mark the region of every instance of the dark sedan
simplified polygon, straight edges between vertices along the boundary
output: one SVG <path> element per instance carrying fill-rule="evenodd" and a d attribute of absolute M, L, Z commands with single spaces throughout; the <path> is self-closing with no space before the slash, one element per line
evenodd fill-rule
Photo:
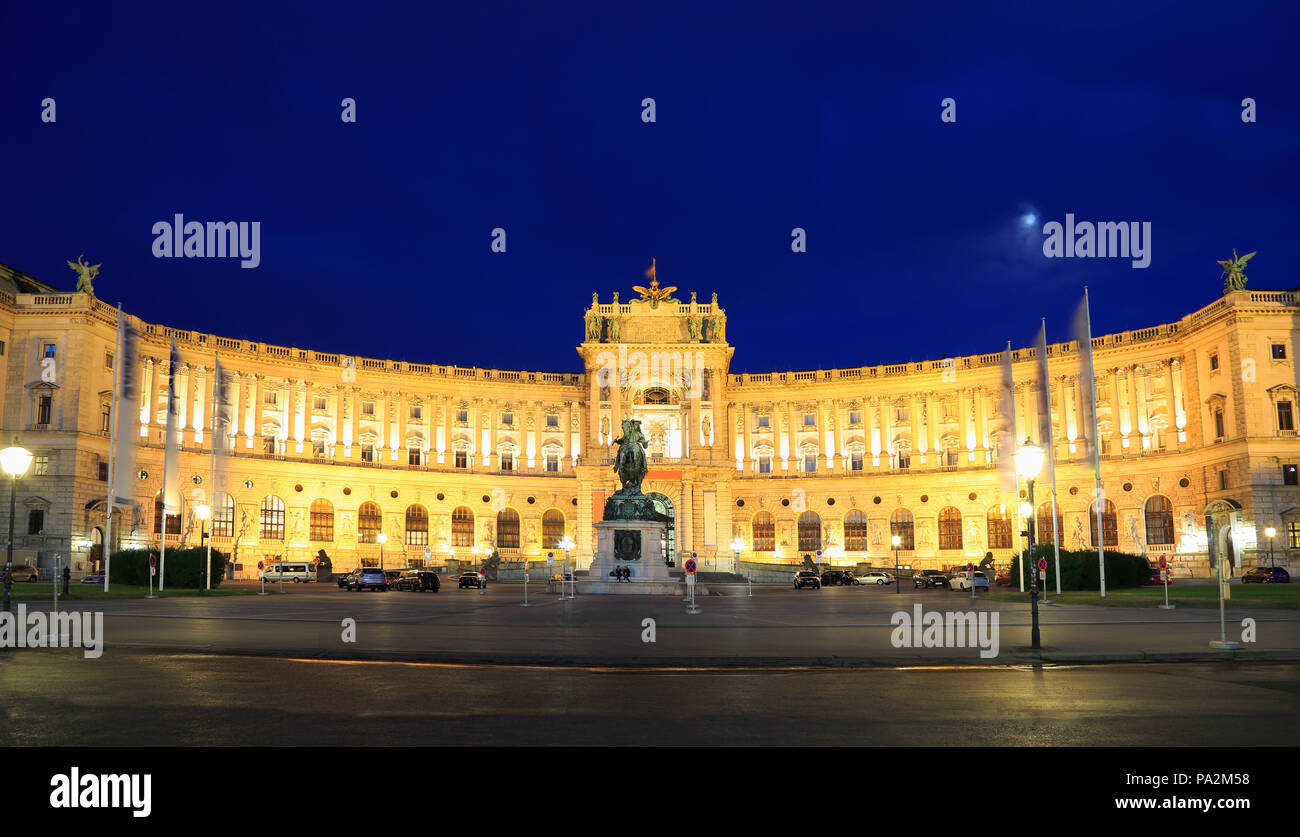
<path fill-rule="evenodd" d="M 423 592 L 427 590 L 431 590 L 436 593 L 440 590 L 440 581 L 436 573 L 425 571 L 413 571 L 402 576 L 396 581 L 395 588 L 400 591 L 405 590 L 416 592 Z"/>
<path fill-rule="evenodd" d="M 1243 574 L 1241 583 L 1290 583 L 1290 578 L 1288 571 L 1279 567 L 1255 567 Z"/>
<path fill-rule="evenodd" d="M 815 572 L 809 571 L 799 571 L 794 575 L 793 585 L 796 590 L 806 587 L 820 590 L 822 586 L 821 579 Z"/>
<path fill-rule="evenodd" d="M 480 580 L 480 576 L 474 572 L 465 572 L 460 575 L 458 582 L 458 588 L 463 589 L 471 587 L 477 589 L 483 586 Z"/>
<path fill-rule="evenodd" d="M 949 587 L 949 581 L 946 575 L 940 570 L 923 570 L 913 576 L 914 588 Z"/>

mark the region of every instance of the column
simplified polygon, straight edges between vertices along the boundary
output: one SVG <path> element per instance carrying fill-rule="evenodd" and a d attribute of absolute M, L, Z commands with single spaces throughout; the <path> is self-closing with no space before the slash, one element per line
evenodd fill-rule
<path fill-rule="evenodd" d="M 974 413 L 974 419 L 976 427 L 976 438 L 978 447 L 982 454 L 979 461 L 986 464 L 990 462 L 989 453 L 990 441 L 988 437 L 987 416 L 987 394 L 983 387 L 976 387 L 972 392 L 975 406 Z"/>
<path fill-rule="evenodd" d="M 141 401 L 138 412 L 139 424 L 149 427 L 155 426 L 156 420 L 154 405 L 155 397 L 155 387 L 156 363 L 153 358 L 144 358 L 141 385 Z"/>
<path fill-rule="evenodd" d="M 866 426 L 868 431 L 867 450 L 871 457 L 871 463 L 873 467 L 878 466 L 880 453 L 883 449 L 881 437 L 882 426 L 881 425 L 879 400 L 874 396 L 869 399 L 865 407 Z"/>
<path fill-rule="evenodd" d="M 1169 411 L 1177 432 L 1178 443 L 1186 442 L 1186 416 L 1182 384 L 1181 361 L 1174 357 L 1168 363 L 1167 368 L 1170 405 Z"/>
<path fill-rule="evenodd" d="M 443 437 L 442 448 L 439 454 L 438 461 L 443 464 L 450 465 L 454 464 L 451 447 L 454 424 L 455 412 L 458 408 L 453 399 L 445 396 L 442 400 L 443 408 Z"/>
<path fill-rule="evenodd" d="M 230 424 L 226 432 L 230 435 L 228 451 L 241 449 L 237 440 L 243 436 L 243 423 L 240 416 L 240 409 L 243 385 L 241 373 L 232 370 L 227 373 L 229 385 L 227 392 L 229 415 Z"/>
<path fill-rule="evenodd" d="M 929 400 L 928 394 L 914 395 L 909 398 L 910 403 L 913 450 L 919 454 L 921 463 L 926 461 L 926 454 L 929 448 L 928 414 Z"/>
<path fill-rule="evenodd" d="M 600 374 L 598 370 L 589 370 L 587 375 L 588 387 L 586 442 L 583 449 L 592 453 L 588 456 L 594 456 L 594 452 L 598 449 L 600 443 L 599 436 L 600 416 L 599 383 Z"/>
<path fill-rule="evenodd" d="M 490 446 L 488 460 L 488 466 L 490 470 L 497 470 L 501 467 L 498 450 L 499 439 L 500 409 L 497 400 L 490 400 L 485 403 L 485 409 L 488 416 L 490 435 Z"/>
<path fill-rule="evenodd" d="M 248 434 L 247 447 L 255 449 L 257 453 L 263 452 L 261 409 L 265 385 L 265 374 L 252 373 L 251 380 L 247 420 Z"/>
<path fill-rule="evenodd" d="M 787 422 L 786 438 L 787 442 L 787 455 L 784 470 L 797 470 L 798 452 L 797 446 L 798 428 L 796 418 L 796 404 L 792 401 L 786 402 Z M 791 463 L 796 463 L 792 468 Z"/>
<path fill-rule="evenodd" d="M 743 432 L 742 471 L 747 474 L 753 473 L 753 455 L 752 432 L 751 427 L 755 420 L 753 416 L 753 409 L 751 404 L 747 402 L 741 402 L 737 405 L 743 424 Z"/>
<path fill-rule="evenodd" d="M 410 410 L 408 400 L 405 392 L 396 392 L 397 434 L 394 445 L 395 451 L 395 457 L 399 464 L 409 464 L 409 455 L 405 453 L 407 449 L 407 424 Z"/>
<path fill-rule="evenodd" d="M 1110 413 L 1112 421 L 1112 443 L 1110 447 L 1110 453 L 1114 456 L 1122 456 L 1123 448 L 1123 417 L 1121 391 L 1123 384 L 1119 368 L 1108 369 L 1110 397 Z"/>
<path fill-rule="evenodd" d="M 1134 405 L 1136 424 L 1141 440 L 1141 448 L 1145 450 L 1150 448 L 1152 443 L 1149 420 L 1149 408 L 1148 375 L 1144 365 L 1135 365 L 1133 378 L 1135 398 Z"/>
<path fill-rule="evenodd" d="M 193 440 L 196 445 L 202 444 L 205 419 L 207 412 L 205 408 L 207 385 L 207 367 L 200 365 L 193 370 L 192 379 L 193 384 L 189 396 L 192 418 L 190 424 L 193 431 Z"/>
<path fill-rule="evenodd" d="M 345 456 L 345 445 L 350 447 L 351 439 L 350 432 L 345 432 L 347 387 L 341 384 L 336 384 L 334 388 L 335 414 L 333 426 L 333 458 L 337 460 Z"/>
<path fill-rule="evenodd" d="M 818 437 L 818 470 L 824 472 L 831 466 L 831 456 L 838 458 L 838 448 L 832 439 L 828 441 L 827 437 L 828 433 L 827 422 L 834 422 L 834 402 L 822 398 L 815 402 L 816 417 L 816 430 Z M 836 448 L 832 453 L 828 453 L 828 447 Z"/>
<path fill-rule="evenodd" d="M 561 472 L 567 472 L 571 471 L 573 460 L 572 430 L 574 414 L 574 406 L 572 401 L 565 401 L 564 410 L 560 413 L 558 421 L 562 424 L 562 451 L 560 465 Z"/>

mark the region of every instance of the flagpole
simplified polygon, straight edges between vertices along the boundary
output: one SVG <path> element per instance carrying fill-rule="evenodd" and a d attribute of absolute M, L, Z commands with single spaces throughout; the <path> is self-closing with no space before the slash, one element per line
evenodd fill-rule
<path fill-rule="evenodd" d="M 164 590 L 166 539 L 168 525 L 168 488 L 169 460 L 172 432 L 175 427 L 176 417 L 172 414 L 175 408 L 174 399 L 175 378 L 177 355 L 175 349 L 175 337 L 172 338 L 172 349 L 169 359 L 167 405 L 167 423 L 164 439 L 164 456 L 162 502 L 162 518 L 160 528 L 160 551 L 158 573 L 158 592 Z M 179 507 L 177 512 L 179 520 Z"/>
<path fill-rule="evenodd" d="M 1051 419 L 1050 396 L 1050 388 L 1048 388 L 1045 400 L 1047 407 L 1047 435 L 1052 498 L 1054 557 L 1054 562 L 1056 589 L 1056 595 L 1061 596 L 1060 555 L 1059 543 L 1060 539 L 1060 517 L 1057 501 L 1057 495 L 1055 467 L 1055 442 Z M 1050 379 L 1047 374 L 1047 362 L 1045 332 L 1045 316 L 1043 320 L 1044 342 L 1044 355 L 1042 359 L 1044 374 L 1044 388 L 1050 387 Z"/>
<path fill-rule="evenodd" d="M 211 445 L 209 489 L 212 493 L 209 504 L 209 509 L 215 509 L 217 486 L 215 480 L 215 459 L 218 440 L 216 424 L 216 400 L 220 391 L 221 383 L 220 379 L 222 371 L 219 360 L 219 353 L 214 353 L 213 398 L 212 396 L 210 431 L 211 435 Z M 209 523 L 207 535 L 207 545 L 202 584 L 207 591 L 211 589 L 210 579 L 212 527 Z M 215 520 L 215 516 L 210 515 L 209 520 Z"/>
<path fill-rule="evenodd" d="M 1009 387 L 1010 415 L 1009 414 L 1011 445 L 1006 455 L 1013 456 L 1017 445 L 1017 434 L 1015 416 L 1014 374 L 1010 373 Z M 1017 472 L 1013 494 L 1013 505 L 1015 512 L 1016 525 L 1014 539 L 1016 551 L 1020 554 L 1020 543 L 1021 521 L 1019 491 L 1019 477 Z M 1024 581 L 1024 565 L 1025 559 L 1021 558 L 1017 563 L 1019 571 L 1019 585 L 1021 593 L 1025 592 Z M 1011 341 L 1007 340 L 1006 348 L 1007 369 L 1011 370 Z"/>
<path fill-rule="evenodd" d="M 110 442 L 106 515 L 106 522 L 103 543 L 104 555 L 104 592 L 109 592 L 109 564 L 112 548 L 112 530 L 116 474 L 114 470 L 115 462 L 116 427 L 118 410 L 118 385 L 119 371 L 123 369 L 121 353 L 122 347 L 123 314 L 120 301 L 117 307 L 117 324 L 115 340 L 113 391 L 112 395 L 110 417 Z"/>
<path fill-rule="evenodd" d="M 1088 340 L 1089 376 L 1091 384 L 1091 395 L 1093 426 L 1093 450 L 1095 485 L 1095 499 L 1097 523 L 1100 596 L 1106 597 L 1104 558 L 1104 531 L 1102 523 L 1102 511 L 1104 504 L 1100 476 L 1100 442 L 1098 425 L 1095 366 L 1092 357 L 1092 340 L 1090 320 L 1090 305 L 1087 286 L 1085 286 L 1084 303 L 1084 312 L 1086 332 L 1086 339 Z"/>

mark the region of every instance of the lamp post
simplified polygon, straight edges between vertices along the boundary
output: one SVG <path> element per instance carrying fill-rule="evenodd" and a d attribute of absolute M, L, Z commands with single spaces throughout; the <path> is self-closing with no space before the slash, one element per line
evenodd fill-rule
<path fill-rule="evenodd" d="M 894 581 L 896 594 L 900 593 L 901 584 L 900 579 L 899 554 L 899 550 L 901 543 L 901 536 L 896 534 L 891 536 L 891 541 L 895 554 L 895 576 Z"/>
<path fill-rule="evenodd" d="M 1275 568 L 1273 552 L 1273 540 L 1276 534 L 1276 529 L 1271 526 L 1265 528 L 1264 533 L 1268 539 L 1269 546 L 1270 566 L 1271 568 Z"/>
<path fill-rule="evenodd" d="M 570 551 L 574 545 L 572 539 L 566 534 L 557 545 L 564 550 L 565 556 L 564 573 L 561 580 L 561 601 L 576 599 L 576 580 L 570 575 L 569 566 Z M 570 585 L 570 594 L 566 597 L 564 594 L 564 585 L 567 575 Z"/>
<path fill-rule="evenodd" d="M 202 594 L 206 586 L 211 560 L 211 544 L 206 529 L 206 525 L 211 513 L 210 507 L 205 504 L 200 504 L 195 509 L 195 515 L 200 519 L 201 542 L 206 542 L 206 549 L 205 564 L 199 582 L 199 593 Z"/>
<path fill-rule="evenodd" d="M 33 459 L 33 454 L 16 444 L 0 452 L 0 468 L 11 477 L 11 499 L 9 517 L 9 527 L 6 558 L 3 583 L 3 610 L 9 612 L 12 581 L 12 567 L 14 532 L 14 520 L 16 513 L 16 482 L 19 477 L 25 475 Z"/>
<path fill-rule="evenodd" d="M 731 548 L 735 556 L 735 566 L 733 571 L 737 573 L 739 569 L 740 553 L 745 549 L 745 544 L 742 538 L 737 536 L 731 544 Z M 746 574 L 748 590 L 748 596 L 752 597 L 752 583 L 748 573 Z"/>
<path fill-rule="evenodd" d="M 1044 450 L 1027 440 L 1014 455 L 1017 469 L 1020 475 L 1026 479 L 1028 484 L 1027 501 L 1031 511 L 1027 516 L 1027 527 L 1024 533 L 1027 537 L 1028 547 L 1028 559 L 1034 563 L 1030 576 L 1031 614 L 1032 619 L 1031 646 L 1035 651 L 1041 649 L 1037 592 L 1038 588 L 1038 571 L 1035 553 L 1034 528 L 1035 522 L 1033 513 L 1034 501 L 1034 480 L 1040 472 L 1044 457 Z"/>

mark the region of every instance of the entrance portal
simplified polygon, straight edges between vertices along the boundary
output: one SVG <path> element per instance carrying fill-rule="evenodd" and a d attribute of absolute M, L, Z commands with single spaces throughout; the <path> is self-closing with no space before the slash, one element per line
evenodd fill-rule
<path fill-rule="evenodd" d="M 646 496 L 651 499 L 656 512 L 664 515 L 669 519 L 661 543 L 665 563 L 670 566 L 675 566 L 675 514 L 674 507 L 669 498 L 661 493 L 647 491 Z"/>

